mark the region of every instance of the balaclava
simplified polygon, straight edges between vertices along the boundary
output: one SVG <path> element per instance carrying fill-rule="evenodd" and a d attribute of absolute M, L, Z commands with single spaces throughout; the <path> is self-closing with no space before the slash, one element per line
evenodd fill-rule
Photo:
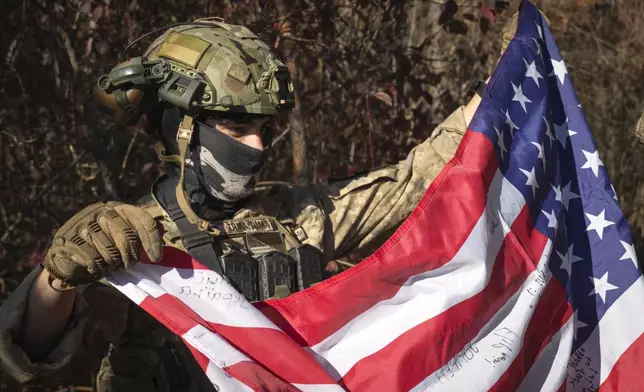
<path fill-rule="evenodd" d="M 192 141 L 190 145 L 190 157 L 186 159 L 186 168 L 194 172 L 201 188 L 220 201 L 233 203 L 251 195 L 253 191 L 264 160 L 264 152 L 243 144 L 203 122 L 196 121 Z M 170 154 L 178 154 L 178 146 L 176 140 L 176 133 L 183 116 L 177 107 L 164 110 L 162 122 L 162 135 L 163 141 Z"/>

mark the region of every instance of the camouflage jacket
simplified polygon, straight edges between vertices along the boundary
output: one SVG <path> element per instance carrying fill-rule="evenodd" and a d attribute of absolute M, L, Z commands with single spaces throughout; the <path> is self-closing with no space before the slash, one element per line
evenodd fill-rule
<path fill-rule="evenodd" d="M 0 361 L 6 371 L 21 382 L 46 382 L 48 378 L 72 367 L 76 371 L 98 371 L 96 388 L 100 391 L 193 391 L 214 390 L 182 342 L 153 318 L 110 286 L 96 283 L 78 289 L 72 317 L 57 347 L 39 362 L 32 361 L 14 341 L 13 333 L 20 328 L 30 287 L 41 269 L 37 267 L 22 283 L 4 303 L 0 311 Z M 306 232 L 306 238 L 301 241 L 322 251 L 327 261 L 338 259 L 353 251 L 366 256 L 383 243 L 407 217 L 420 200 L 429 185 L 453 156 L 466 129 L 462 106 L 436 128 L 429 138 L 411 151 L 406 159 L 396 164 L 345 179 L 301 187 L 276 186 L 267 192 L 260 192 L 251 197 L 246 207 L 236 213 L 234 220 L 258 216 L 270 216 L 288 220 Z M 145 205 L 168 229 L 172 227 L 154 202 Z M 171 229 L 164 239 L 168 246 L 180 246 Z M 105 354 L 104 359 L 92 359 L 89 353 L 98 350 Z"/>

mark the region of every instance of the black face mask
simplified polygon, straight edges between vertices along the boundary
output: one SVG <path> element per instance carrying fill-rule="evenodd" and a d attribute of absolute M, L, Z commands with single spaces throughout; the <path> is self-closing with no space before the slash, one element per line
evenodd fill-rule
<path fill-rule="evenodd" d="M 264 152 L 243 144 L 224 134 L 213 127 L 201 122 L 196 122 L 190 146 L 190 158 L 186 157 L 186 167 L 192 169 L 198 179 L 201 186 L 207 193 L 222 201 L 229 202 L 235 202 L 251 195 L 256 184 L 256 180 L 264 161 Z M 162 124 L 162 139 L 171 154 L 178 154 L 178 147 L 175 139 L 177 130 L 182 118 L 179 109 L 173 108 L 165 111 Z"/>

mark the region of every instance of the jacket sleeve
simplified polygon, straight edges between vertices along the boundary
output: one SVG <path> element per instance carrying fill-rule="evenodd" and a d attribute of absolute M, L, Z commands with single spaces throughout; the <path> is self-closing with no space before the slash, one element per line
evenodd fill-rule
<path fill-rule="evenodd" d="M 73 310 L 67 327 L 58 344 L 48 355 L 38 362 L 32 361 L 14 339 L 16 332 L 20 329 L 27 304 L 28 295 L 31 287 L 41 271 L 43 267 L 37 267 L 32 271 L 11 295 L 8 299 L 4 301 L 0 310 L 0 363 L 5 371 L 21 383 L 29 381 L 38 376 L 55 371 L 67 364 L 79 348 L 87 315 L 87 305 L 81 295 L 77 292 Z"/>
<path fill-rule="evenodd" d="M 313 185 L 303 189 L 292 188 L 292 205 L 298 209 L 294 214 L 296 222 L 303 227 L 308 227 L 311 234 L 312 243 L 321 244 L 328 260 L 344 257 L 347 253 L 356 251 L 365 256 L 373 251 L 384 242 L 407 217 L 420 201 L 429 186 L 443 169 L 448 161 L 452 159 L 467 128 L 462 106 L 460 107 L 432 132 L 431 136 L 422 143 L 411 150 L 406 159 L 396 164 L 343 180 L 331 182 L 323 185 Z M 310 202 L 303 202 L 307 197 Z M 324 238 L 316 238 L 319 234 Z"/>

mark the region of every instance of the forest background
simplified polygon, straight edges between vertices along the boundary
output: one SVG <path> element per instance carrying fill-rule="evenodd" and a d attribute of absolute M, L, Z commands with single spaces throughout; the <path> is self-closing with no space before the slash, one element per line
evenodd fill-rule
<path fill-rule="evenodd" d="M 166 24 L 217 15 L 232 23 L 245 24 L 280 52 L 296 77 L 297 108 L 279 131 L 274 150 L 261 178 L 266 181 L 319 182 L 331 176 L 343 176 L 402 160 L 413 146 L 424 140 L 447 115 L 471 97 L 474 83 L 489 76 L 500 53 L 500 29 L 518 6 L 519 0 L 498 1 L 472 0 L 5 0 L 0 18 L 0 238 L 0 301 L 10 295 L 28 271 L 41 261 L 56 229 L 83 207 L 96 201 L 119 200 L 132 202 L 146 193 L 161 169 L 153 150 L 154 140 L 143 131 L 145 118 L 138 125 L 119 129 L 104 124 L 92 113 L 87 93 L 98 77 L 120 61 L 123 48 L 138 36 Z M 624 212 L 629 219 L 640 260 L 644 250 L 644 171 L 640 169 L 644 148 L 633 135 L 644 101 L 644 16 L 643 0 L 534 0 L 535 4 L 547 15 Z M 94 375 L 90 369 L 76 369 L 45 385 L 28 386 L 24 390 L 54 391 L 91 390 Z M 0 391 L 21 390 L 7 375 L 0 373 Z M 130 52 L 142 51 L 149 40 Z"/>

